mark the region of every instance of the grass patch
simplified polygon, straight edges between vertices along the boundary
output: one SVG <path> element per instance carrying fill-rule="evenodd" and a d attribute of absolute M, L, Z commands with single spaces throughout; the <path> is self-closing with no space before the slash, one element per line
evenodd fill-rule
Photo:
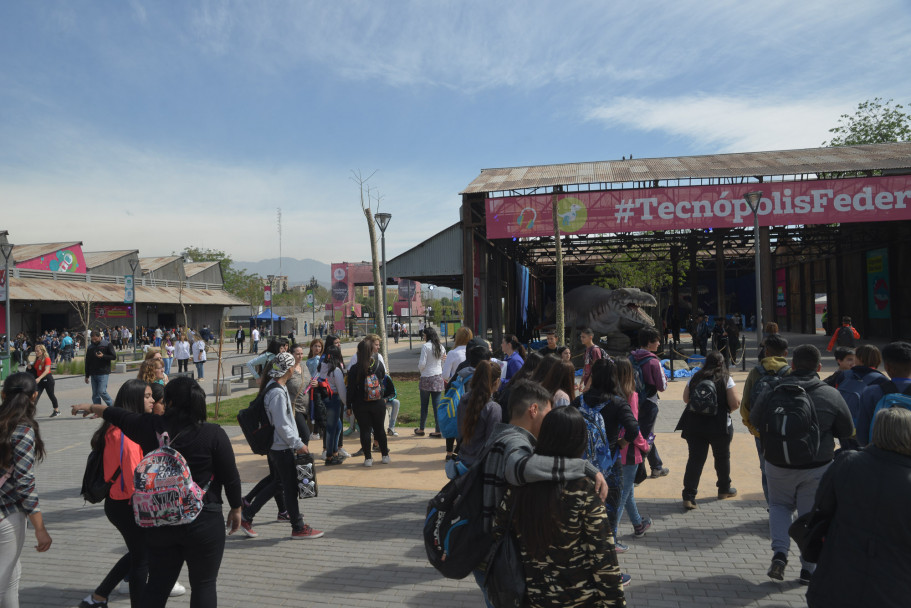
<path fill-rule="evenodd" d="M 395 384 L 399 400 L 401 404 L 399 415 L 397 421 L 397 426 L 416 427 L 420 420 L 420 402 L 418 380 L 396 380 Z M 207 404 L 209 420 L 213 422 L 225 425 L 236 425 L 238 411 L 247 407 L 254 398 L 255 394 L 250 394 L 232 398 L 222 399 L 219 404 L 219 419 L 215 420 L 215 402 Z"/>
<path fill-rule="evenodd" d="M 58 361 L 54 373 L 61 375 L 84 375 L 85 369 L 85 362 L 84 357 L 80 358 L 75 358 L 69 361 Z"/>

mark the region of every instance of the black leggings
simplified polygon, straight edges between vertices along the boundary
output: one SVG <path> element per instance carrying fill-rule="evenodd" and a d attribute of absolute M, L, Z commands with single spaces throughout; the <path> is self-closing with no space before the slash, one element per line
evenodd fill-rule
<path fill-rule="evenodd" d="M 36 400 L 36 405 L 38 400 L 40 400 L 42 393 L 46 392 L 52 404 L 54 410 L 58 410 L 58 401 L 55 395 L 55 379 L 50 375 L 48 375 L 38 383 L 38 396 Z"/>
<path fill-rule="evenodd" d="M 733 427 L 729 427 L 729 432 L 723 435 L 714 435 L 710 436 L 692 433 L 687 435 L 688 455 L 684 477 L 683 499 L 695 500 L 700 480 L 710 447 L 712 449 L 717 480 L 716 485 L 719 492 L 725 492 L 729 490 L 731 485 L 730 470 L 730 447 L 733 435 Z"/>
<path fill-rule="evenodd" d="M 140 608 L 161 608 L 165 606 L 183 565 L 187 564 L 191 593 L 190 608 L 217 608 L 217 579 L 225 547 L 225 520 L 221 511 L 203 510 L 192 524 L 144 529 L 149 561 L 149 579 L 140 604 Z"/>
<path fill-rule="evenodd" d="M 104 504 L 105 513 L 110 522 L 114 525 L 121 534 L 127 547 L 128 553 L 121 557 L 96 589 L 94 593 L 101 597 L 108 598 L 119 582 L 125 578 L 129 578 L 131 606 L 135 607 L 140 605 L 139 599 L 145 590 L 149 567 L 144 530 L 135 524 L 133 511 L 129 500 L 115 500 L 107 497 Z"/>
<path fill-rule="evenodd" d="M 188 365 L 189 359 L 178 359 L 178 372 L 187 372 L 188 370 Z"/>
<path fill-rule="evenodd" d="M 365 460 L 372 458 L 371 451 L 372 446 L 371 437 L 371 430 L 379 444 L 381 453 L 384 456 L 389 454 L 386 432 L 384 425 L 386 411 L 384 399 L 374 401 L 364 402 L 353 404 L 353 412 L 359 426 L 361 447 L 364 453 Z"/>

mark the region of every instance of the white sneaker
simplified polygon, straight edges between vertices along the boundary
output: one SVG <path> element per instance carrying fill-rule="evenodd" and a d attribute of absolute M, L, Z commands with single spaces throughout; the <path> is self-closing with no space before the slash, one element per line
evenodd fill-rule
<path fill-rule="evenodd" d="M 351 455 L 345 450 L 341 448 L 340 447 L 338 454 L 344 458 L 349 458 Z"/>
<path fill-rule="evenodd" d="M 118 594 L 124 594 L 129 595 L 130 592 L 129 587 L 129 581 L 124 580 L 119 583 L 116 589 Z"/>
<path fill-rule="evenodd" d="M 364 462 L 364 466 L 367 467 L 372 467 L 373 465 L 373 460 L 371 459 L 366 459 Z"/>
<path fill-rule="evenodd" d="M 170 597 L 178 597 L 183 595 L 186 593 L 186 589 L 183 585 L 176 581 L 172 589 L 169 594 Z"/>
<path fill-rule="evenodd" d="M 320 459 L 323 460 L 325 460 L 327 454 L 325 450 L 323 450 L 320 455 Z"/>
<path fill-rule="evenodd" d="M 390 462 L 390 458 L 388 454 L 383 456 L 382 455 L 381 463 L 384 464 L 389 464 Z"/>
<path fill-rule="evenodd" d="M 319 433 L 314 433 L 311 435 L 311 439 L 319 440 L 321 438 Z"/>

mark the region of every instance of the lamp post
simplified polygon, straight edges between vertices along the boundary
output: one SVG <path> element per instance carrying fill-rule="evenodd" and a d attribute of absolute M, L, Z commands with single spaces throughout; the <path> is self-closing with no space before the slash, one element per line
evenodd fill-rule
<path fill-rule="evenodd" d="M 754 216 L 754 238 L 755 260 L 755 279 L 756 301 L 756 326 L 757 354 L 759 351 L 761 339 L 762 318 L 761 275 L 759 219 L 759 208 L 762 195 L 762 191 L 755 191 L 744 194 L 744 198 L 751 210 Z"/>
<path fill-rule="evenodd" d="M 129 262 L 131 269 L 131 281 L 133 293 L 132 301 L 133 321 L 133 351 L 135 356 L 137 341 L 136 330 L 137 332 L 137 306 L 135 294 L 135 273 L 140 265 L 139 259 L 134 259 L 130 258 Z"/>
<path fill-rule="evenodd" d="M 380 313 L 385 317 L 387 312 L 386 307 L 386 290 L 387 282 L 386 261 L 385 238 L 385 231 L 392 217 L 390 213 L 377 213 L 375 216 L 375 221 L 381 232 L 382 268 L 382 296 L 380 300 L 381 305 L 381 309 Z M 384 325 L 385 328 L 385 320 Z"/>
<path fill-rule="evenodd" d="M 9 243 L 4 243 L 0 245 L 0 252 L 4 256 L 5 306 L 5 323 L 6 341 L 5 350 L 8 362 L 10 355 L 11 333 L 10 295 L 11 283 L 9 271 L 9 261 L 14 245 Z"/>
<path fill-rule="evenodd" d="M 318 286 L 318 282 L 313 275 L 308 285 L 310 292 L 309 297 L 312 309 L 311 334 L 313 336 L 315 336 L 315 310 L 316 304 L 315 291 Z"/>
<path fill-rule="evenodd" d="M 270 322 L 270 335 L 274 337 L 274 324 L 273 301 L 273 295 L 272 291 L 275 275 L 268 275 L 267 279 L 269 283 L 269 300 Z"/>

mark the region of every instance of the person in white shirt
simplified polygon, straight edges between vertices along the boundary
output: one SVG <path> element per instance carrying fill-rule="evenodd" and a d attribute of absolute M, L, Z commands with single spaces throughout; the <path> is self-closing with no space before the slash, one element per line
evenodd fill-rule
<path fill-rule="evenodd" d="M 445 384 L 442 367 L 446 357 L 446 352 L 440 341 L 439 335 L 433 327 L 425 327 L 422 332 L 425 342 L 421 351 L 418 367 L 420 374 L 419 386 L 421 407 L 420 426 L 413 432 L 419 436 L 423 436 L 428 413 L 428 402 L 432 402 L 435 430 L 428 435 L 432 437 L 442 437 L 436 419 L 436 411 Z"/>
<path fill-rule="evenodd" d="M 251 333 L 251 353 L 258 353 L 258 345 L 260 338 L 260 333 L 258 328 L 254 327 Z"/>
<path fill-rule="evenodd" d="M 192 350 L 193 360 L 197 370 L 197 377 L 198 381 L 204 380 L 204 364 L 206 360 L 206 343 L 198 333 L 196 335 L 196 340 L 192 346 Z"/>
<path fill-rule="evenodd" d="M 188 371 L 188 364 L 190 357 L 190 344 L 182 334 L 178 334 L 174 347 L 175 347 L 174 354 L 178 364 L 178 373 Z"/>

